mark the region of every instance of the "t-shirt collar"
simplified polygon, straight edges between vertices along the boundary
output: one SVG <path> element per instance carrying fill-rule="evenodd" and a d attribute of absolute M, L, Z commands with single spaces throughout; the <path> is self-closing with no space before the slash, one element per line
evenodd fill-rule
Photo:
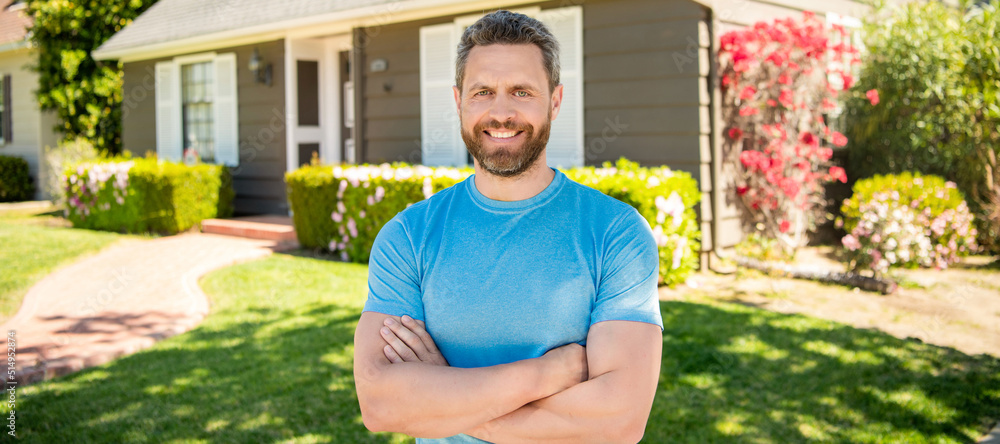
<path fill-rule="evenodd" d="M 536 195 L 526 199 L 514 201 L 507 201 L 495 200 L 487 197 L 480 192 L 475 185 L 475 173 L 466 179 L 466 187 L 473 200 L 478 204 L 488 210 L 499 211 L 505 211 L 529 209 L 543 204 L 551 199 L 559 190 L 563 185 L 566 179 L 564 174 L 560 171 L 550 167 L 555 173 L 553 178 L 546 188 Z"/>

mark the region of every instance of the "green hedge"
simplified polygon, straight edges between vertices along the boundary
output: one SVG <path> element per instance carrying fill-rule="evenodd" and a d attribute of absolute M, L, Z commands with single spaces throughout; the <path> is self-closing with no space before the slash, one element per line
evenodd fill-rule
<path fill-rule="evenodd" d="M 187 230 L 206 219 L 231 215 L 234 194 L 230 172 L 226 166 L 202 164 L 192 166 L 153 159 L 116 159 L 107 161 L 81 164 L 67 169 L 64 181 L 67 205 L 66 214 L 75 227 L 124 232 L 151 232 L 172 234 Z"/>
<path fill-rule="evenodd" d="M 29 165 L 24 158 L 0 155 L 0 202 L 14 202 L 30 200 L 33 197 L 34 189 L 29 170 Z"/>
<path fill-rule="evenodd" d="M 471 168 L 435 168 L 398 163 L 393 164 L 349 166 L 307 166 L 286 174 L 288 198 L 293 212 L 293 220 L 300 244 L 304 247 L 326 249 L 344 260 L 367 262 L 375 236 L 385 223 L 408 206 L 464 179 L 474 172 Z M 660 249 L 662 283 L 671 285 L 682 282 L 697 268 L 700 245 L 700 233 L 694 209 L 700 198 L 697 183 L 687 173 L 672 171 L 667 168 L 645 168 L 623 159 L 614 164 L 606 163 L 603 168 L 588 167 L 564 170 L 568 178 L 592 187 L 633 206 L 649 221 Z"/>

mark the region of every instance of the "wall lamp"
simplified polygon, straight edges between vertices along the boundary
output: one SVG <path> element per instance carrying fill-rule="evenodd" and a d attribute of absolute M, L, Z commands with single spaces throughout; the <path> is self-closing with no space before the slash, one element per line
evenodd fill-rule
<path fill-rule="evenodd" d="M 258 49 L 254 48 L 253 52 L 250 58 L 248 67 L 254 77 L 254 81 L 257 83 L 262 83 L 271 86 L 272 82 L 272 63 L 263 63 L 260 56 Z"/>

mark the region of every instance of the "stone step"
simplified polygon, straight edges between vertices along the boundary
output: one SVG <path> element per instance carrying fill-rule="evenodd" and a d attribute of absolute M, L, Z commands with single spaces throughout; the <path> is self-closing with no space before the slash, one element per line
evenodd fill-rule
<path fill-rule="evenodd" d="M 298 245 L 297 238 L 291 218 L 287 216 L 269 215 L 262 215 L 223 219 L 210 219 L 202 221 L 201 226 L 204 233 L 218 234 L 246 238 L 276 241 L 284 246 Z"/>

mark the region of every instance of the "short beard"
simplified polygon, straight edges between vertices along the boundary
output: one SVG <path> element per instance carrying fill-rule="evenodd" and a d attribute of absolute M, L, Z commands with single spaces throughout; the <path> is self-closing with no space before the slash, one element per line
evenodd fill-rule
<path fill-rule="evenodd" d="M 545 149 L 550 135 L 551 119 L 547 119 L 545 123 L 541 126 L 537 135 L 534 134 L 534 128 L 528 124 L 521 124 L 508 121 L 503 123 L 494 120 L 476 125 L 471 134 L 462 129 L 462 137 L 467 147 L 468 152 L 474 157 L 484 171 L 497 176 L 508 178 L 520 175 L 532 167 Z M 524 143 L 519 147 L 500 148 L 491 153 L 487 153 L 483 146 L 484 132 L 487 128 L 494 129 L 502 128 L 506 130 L 523 131 L 526 137 Z"/>

